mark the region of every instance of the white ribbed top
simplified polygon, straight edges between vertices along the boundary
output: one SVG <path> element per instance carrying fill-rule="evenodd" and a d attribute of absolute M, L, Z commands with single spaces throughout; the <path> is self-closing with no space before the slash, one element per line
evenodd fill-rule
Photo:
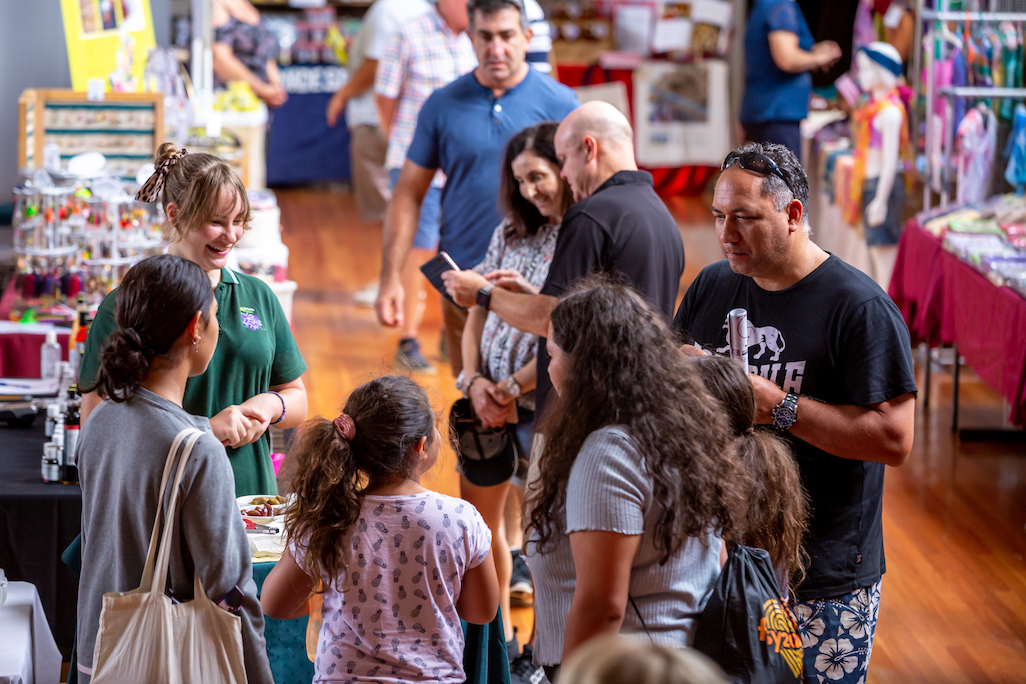
<path fill-rule="evenodd" d="M 574 594 L 576 572 L 568 534 L 580 531 L 608 531 L 628 535 L 643 535 L 631 572 L 630 591 L 654 641 L 668 646 L 685 647 L 690 643 L 695 619 L 702 609 L 719 575 L 720 538 L 711 534 L 703 541 L 693 537 L 664 565 L 659 564 L 661 555 L 653 543 L 656 518 L 652 503 L 652 478 L 646 471 L 644 460 L 622 426 L 607 426 L 591 434 L 585 442 L 572 468 L 568 483 L 565 516 L 567 534 L 557 539 L 555 547 L 539 555 L 532 539 L 525 548 L 535 587 L 536 635 L 533 660 L 540 665 L 556 665 L 561 662 L 564 630 Z M 644 633 L 636 614 L 628 603 L 621 633 Z"/>

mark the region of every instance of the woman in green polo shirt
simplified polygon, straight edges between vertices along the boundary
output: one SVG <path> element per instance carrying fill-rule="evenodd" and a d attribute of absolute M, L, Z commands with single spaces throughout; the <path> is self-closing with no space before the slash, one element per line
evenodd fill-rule
<path fill-rule="evenodd" d="M 273 291 L 259 279 L 226 268 L 228 254 L 241 237 L 250 217 L 249 201 L 241 181 L 223 161 L 209 154 L 180 152 L 172 143 L 162 144 L 155 162 L 157 170 L 136 198 L 147 202 L 161 197 L 167 219 L 168 252 L 199 264 L 210 277 L 218 304 L 219 342 L 206 372 L 187 382 L 183 406 L 191 414 L 209 417 L 214 435 L 225 445 L 234 472 L 236 495 L 275 494 L 277 490 L 270 454 L 269 424 L 283 429 L 300 425 L 307 415 L 307 395 L 301 376 L 308 369 L 297 347 L 283 311 Z M 79 373 L 79 387 L 90 389 L 95 384 L 100 352 L 106 339 L 117 327 L 115 316 L 116 289 L 102 301 L 89 333 Z M 83 394 L 82 423 L 101 401 L 94 391 Z"/>

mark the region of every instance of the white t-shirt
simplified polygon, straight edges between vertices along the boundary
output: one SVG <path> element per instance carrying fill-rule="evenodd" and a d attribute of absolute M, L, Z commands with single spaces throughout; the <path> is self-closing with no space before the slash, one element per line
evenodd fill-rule
<path fill-rule="evenodd" d="M 376 0 L 364 15 L 360 30 L 353 42 L 349 52 L 349 64 L 350 74 L 354 73 L 362 64 L 365 59 L 381 60 L 389 40 L 406 22 L 417 18 L 430 11 L 433 5 L 426 0 Z M 351 129 L 360 125 L 379 126 L 379 120 L 376 108 L 373 85 L 361 95 L 353 98 L 347 103 L 346 114 L 347 126 Z"/>

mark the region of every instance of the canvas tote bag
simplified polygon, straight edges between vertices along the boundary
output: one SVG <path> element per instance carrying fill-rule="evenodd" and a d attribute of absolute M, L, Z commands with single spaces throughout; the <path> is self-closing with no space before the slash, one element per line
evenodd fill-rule
<path fill-rule="evenodd" d="M 93 684 L 159 682 L 182 684 L 200 682 L 207 684 L 240 684 L 246 681 L 241 633 L 241 618 L 217 607 L 206 595 L 198 575 L 194 575 L 194 600 L 176 605 L 164 593 L 170 560 L 172 529 L 176 519 L 180 483 L 195 443 L 204 433 L 190 427 L 179 433 L 171 446 L 162 476 L 159 502 L 140 587 L 132 591 L 104 594 L 99 629 L 94 651 L 92 680 Z M 176 454 L 184 441 L 184 448 L 174 481 L 163 534 L 158 542 L 162 506 Z"/>

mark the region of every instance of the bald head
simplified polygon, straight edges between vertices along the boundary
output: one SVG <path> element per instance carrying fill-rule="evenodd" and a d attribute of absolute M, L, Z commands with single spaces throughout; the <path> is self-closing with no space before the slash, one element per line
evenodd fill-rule
<path fill-rule="evenodd" d="M 603 147 L 616 148 L 628 147 L 633 157 L 633 131 L 628 119 L 613 105 L 600 101 L 594 101 L 583 104 L 566 117 L 560 127 L 561 132 L 565 128 L 568 134 L 579 143 L 585 136 L 590 135 L 597 139 Z"/>
<path fill-rule="evenodd" d="M 637 169 L 634 157 L 633 130 L 627 118 L 615 107 L 605 102 L 593 101 L 582 105 L 567 116 L 560 125 L 556 134 L 556 152 L 563 164 L 563 176 L 571 186 L 575 201 L 588 197 L 600 185 L 611 176 L 619 171 Z"/>

